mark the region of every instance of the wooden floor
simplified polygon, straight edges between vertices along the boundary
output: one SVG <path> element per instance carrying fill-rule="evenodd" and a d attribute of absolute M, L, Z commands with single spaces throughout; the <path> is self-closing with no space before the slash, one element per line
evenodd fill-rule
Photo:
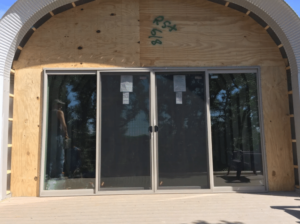
<path fill-rule="evenodd" d="M 184 224 L 243 224 L 254 223 L 275 224 L 279 223 L 286 224 L 299 223 L 300 213 L 300 199 L 297 193 L 256 194 L 223 193 L 221 194 L 191 194 L 187 195 L 181 194 L 128 195 L 120 196 L 95 196 L 73 197 L 37 198 L 10 198 L 0 202 L 0 224 L 23 224 L 28 223 L 32 224 L 61 223 L 81 224 L 94 223 L 100 224 L 117 223 L 123 224 L 128 223 L 153 223 L 157 224 L 161 223 Z"/>

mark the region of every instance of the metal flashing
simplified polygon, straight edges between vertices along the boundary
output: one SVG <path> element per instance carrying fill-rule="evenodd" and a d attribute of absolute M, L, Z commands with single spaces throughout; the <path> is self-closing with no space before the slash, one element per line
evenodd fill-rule
<path fill-rule="evenodd" d="M 80 1 L 76 1 L 75 4 L 77 6 L 78 6 L 91 2 L 96 0 L 78 0 Z"/>
<path fill-rule="evenodd" d="M 232 3 L 230 3 L 228 7 L 238 11 L 246 14 L 248 11 L 249 10 L 239 5 Z"/>
<path fill-rule="evenodd" d="M 249 17 L 251 17 L 253 19 L 259 24 L 263 27 L 265 28 L 268 24 L 262 19 L 257 15 L 255 13 L 251 12 L 249 15 Z"/>
<path fill-rule="evenodd" d="M 26 44 L 35 31 L 33 29 L 29 29 L 27 33 L 26 33 L 24 37 L 20 43 L 19 46 L 23 48 Z"/>
<path fill-rule="evenodd" d="M 74 8 L 72 4 L 73 3 L 68 3 L 70 4 L 67 4 L 55 9 L 51 12 L 55 13 L 53 14 L 56 15 L 63 12 L 68 10 L 72 8 Z"/>
<path fill-rule="evenodd" d="M 220 4 L 225 6 L 226 5 L 226 1 L 222 0 L 207 0 L 218 4 Z"/>
<path fill-rule="evenodd" d="M 272 28 L 268 28 L 270 29 L 267 29 L 267 31 L 276 44 L 276 45 L 280 45 L 281 43 L 280 39 L 278 37 Z"/>
<path fill-rule="evenodd" d="M 33 26 L 33 27 L 37 29 L 47 21 L 51 18 L 52 18 L 52 15 L 49 13 L 47 13 L 47 14 L 37 21 Z"/>

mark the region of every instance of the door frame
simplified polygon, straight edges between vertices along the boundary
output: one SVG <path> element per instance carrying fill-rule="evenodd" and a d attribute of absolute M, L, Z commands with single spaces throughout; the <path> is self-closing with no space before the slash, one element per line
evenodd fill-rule
<path fill-rule="evenodd" d="M 261 83 L 261 71 L 259 66 L 239 66 L 237 67 L 231 66 L 229 67 L 154 67 L 132 68 L 43 68 L 43 81 L 42 92 L 43 96 L 42 111 L 42 126 L 41 143 L 40 196 L 68 196 L 91 195 L 110 195 L 114 194 L 118 195 L 131 194 L 156 194 L 179 193 L 185 194 L 195 193 L 200 194 L 226 192 L 265 192 L 269 190 L 265 143 L 264 132 Z M 208 166 L 210 189 L 158 189 L 157 184 L 157 179 L 158 175 L 157 170 L 158 143 L 157 138 L 157 132 L 151 132 L 151 170 L 152 190 L 129 190 L 113 191 L 107 190 L 103 191 L 99 191 L 100 172 L 101 128 L 101 99 L 101 93 L 100 89 L 101 79 L 101 72 L 150 72 L 150 85 L 149 92 L 150 96 L 149 100 L 150 104 L 150 121 L 153 126 L 157 125 L 157 100 L 155 74 L 157 72 L 200 72 L 205 72 L 206 104 L 207 122 L 207 130 Z M 97 130 L 96 149 L 96 166 L 95 189 L 73 190 L 44 190 L 45 166 L 45 157 L 47 117 L 47 111 L 48 93 L 47 89 L 48 83 L 48 75 L 90 75 L 93 74 L 97 76 L 97 118 L 98 120 L 96 130 Z M 262 160 L 265 186 L 243 187 L 215 187 L 213 179 L 212 137 L 211 132 L 209 85 L 209 74 L 214 73 L 241 73 L 243 72 L 253 72 L 257 74 L 257 83 L 259 118 L 259 122 L 261 131 L 261 138 Z"/>

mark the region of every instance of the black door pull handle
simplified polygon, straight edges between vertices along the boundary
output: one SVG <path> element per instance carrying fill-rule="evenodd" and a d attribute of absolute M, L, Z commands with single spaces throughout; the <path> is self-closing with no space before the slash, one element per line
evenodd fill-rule
<path fill-rule="evenodd" d="M 154 128 L 155 132 L 158 132 L 159 129 L 158 126 L 155 126 Z"/>
<path fill-rule="evenodd" d="M 148 131 L 149 129 L 149 133 L 150 131 L 152 134 L 153 130 L 152 126 L 149 126 Z"/>

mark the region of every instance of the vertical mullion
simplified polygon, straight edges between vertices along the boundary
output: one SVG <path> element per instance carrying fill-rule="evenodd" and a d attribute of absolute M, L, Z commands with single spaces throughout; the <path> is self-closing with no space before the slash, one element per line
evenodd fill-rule
<path fill-rule="evenodd" d="M 152 137 L 152 173 L 153 171 L 152 178 L 152 187 L 154 192 L 158 191 L 157 190 L 157 187 L 158 169 L 157 148 L 157 134 L 158 133 L 154 132 L 154 126 L 158 125 L 157 122 L 157 104 L 156 87 L 156 83 L 155 79 L 156 79 L 154 71 L 151 71 L 150 75 L 151 99 L 151 107 L 152 117 L 151 126 L 153 126 L 153 132 L 151 133 Z"/>
<path fill-rule="evenodd" d="M 101 172 L 100 171 L 101 167 L 100 165 L 101 161 L 100 157 L 101 153 L 101 75 L 99 71 L 97 73 L 97 100 L 96 119 L 96 165 L 95 188 L 95 195 L 100 189 L 100 184 L 99 186 Z"/>
<path fill-rule="evenodd" d="M 214 187 L 214 182 L 213 165 L 212 146 L 211 126 L 210 105 L 210 100 L 209 75 L 208 70 L 205 71 L 206 93 L 206 99 L 207 123 L 207 139 L 208 153 L 208 157 L 209 175 L 210 189 L 213 189 Z"/>
<path fill-rule="evenodd" d="M 150 172 L 151 178 L 151 188 L 153 193 L 154 191 L 154 178 L 155 174 L 154 169 L 155 164 L 154 161 L 154 153 L 153 155 L 154 149 L 153 132 L 150 132 L 150 156 L 151 174 Z M 152 82 L 153 76 L 152 78 L 152 74 L 150 71 L 149 94 L 149 106 L 150 110 L 149 117 L 149 126 L 151 126 L 153 127 L 154 118 L 153 109 L 153 102 L 154 96 L 153 98 Z"/>
<path fill-rule="evenodd" d="M 43 99 L 42 124 L 42 148 L 41 146 L 42 151 L 41 162 L 40 161 L 41 167 L 40 172 L 40 195 L 43 190 L 44 192 L 44 188 L 45 170 L 45 157 L 46 151 L 45 153 L 46 147 L 46 132 L 47 122 L 47 118 L 48 94 L 48 77 L 45 69 L 44 72 L 44 76 L 43 74 L 44 80 L 43 85 L 44 83 L 43 90 Z"/>

